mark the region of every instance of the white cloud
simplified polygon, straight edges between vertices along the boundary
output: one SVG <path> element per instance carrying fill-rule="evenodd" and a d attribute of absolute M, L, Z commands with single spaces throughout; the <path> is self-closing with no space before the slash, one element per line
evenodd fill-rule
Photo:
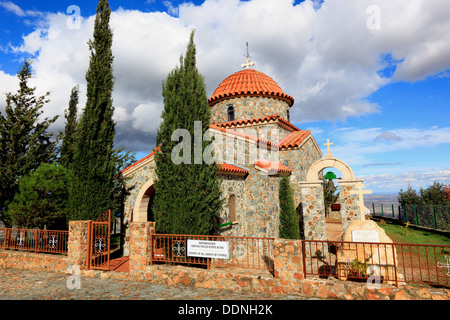
<path fill-rule="evenodd" d="M 4 107 L 6 104 L 5 100 L 6 98 L 6 94 L 6 93 L 10 92 L 14 92 L 18 90 L 19 89 L 18 80 L 15 76 L 10 76 L 12 75 L 7 74 L 0 70 L 0 96 L 4 96 L 5 98 L 5 99 L 1 99 L 0 102 L 0 111 L 3 111 Z"/>
<path fill-rule="evenodd" d="M 178 7 L 176 7 L 169 1 L 163 1 L 164 6 L 166 6 L 168 10 L 168 13 L 175 16 L 178 16 L 179 12 L 179 11 Z"/>
<path fill-rule="evenodd" d="M 421 187 L 425 188 L 436 182 L 447 184 L 450 180 L 450 170 L 442 170 L 435 168 L 427 168 L 426 170 L 408 171 L 395 174 L 383 174 L 362 176 L 358 178 L 363 179 L 366 189 L 372 189 L 376 192 L 392 192 L 397 193 L 401 189 L 405 190 L 410 186 L 418 191 Z"/>
<path fill-rule="evenodd" d="M 33 17 L 37 16 L 42 15 L 42 13 L 38 11 L 32 10 L 24 10 L 14 3 L 9 1 L 0 1 L 0 7 L 2 7 L 8 11 L 20 17 Z"/>
<path fill-rule="evenodd" d="M 437 145 L 450 143 L 450 127 L 441 128 L 435 126 L 427 129 L 411 128 L 403 128 L 390 130 L 386 131 L 381 128 L 368 128 L 364 129 L 352 128 L 341 128 L 331 131 L 330 134 L 334 139 L 332 154 L 338 158 L 342 158 L 351 165 L 362 165 L 373 162 L 369 158 L 376 155 L 387 154 L 391 152 L 396 152 L 414 150 L 423 147 L 432 147 Z"/>
<path fill-rule="evenodd" d="M 450 67 L 450 17 L 450 2 L 445 0 L 339 0 L 323 2 L 307 0 L 294 6 L 292 0 L 254 0 L 241 2 L 237 0 L 206 0 L 201 6 L 185 3 L 175 7 L 172 2 L 167 2 L 168 9 L 178 13 L 177 18 L 164 13 L 149 13 L 120 9 L 112 13 L 111 24 L 115 34 L 113 43 L 115 86 L 113 95 L 116 114 L 118 144 L 125 145 L 131 150 L 144 152 L 154 147 L 156 130 L 162 108 L 161 84 L 185 51 L 191 29 L 196 28 L 197 61 L 200 72 L 204 75 L 209 95 L 226 76 L 239 70 L 244 61 L 245 43 L 249 42 L 251 57 L 257 63 L 255 68 L 269 75 L 289 94 L 296 99 L 291 115 L 293 122 L 324 120 L 334 121 L 379 112 L 380 107 L 365 98 L 391 81 L 379 75 L 386 63 L 381 57 L 391 53 L 393 61 L 399 61 L 393 77 L 394 81 L 414 81 L 446 72 Z M 34 85 L 42 92 L 51 91 L 51 102 L 45 109 L 47 116 L 62 114 L 68 103 L 71 87 L 80 83 L 80 109 L 85 105 L 85 74 L 89 61 L 88 39 L 92 37 L 94 17 L 82 19 L 79 29 L 68 29 L 66 24 L 71 15 L 57 14 L 45 14 L 34 32 L 24 36 L 22 45 L 13 49 L 18 53 L 30 53 L 36 56 Z M 385 148 L 407 148 L 408 143 L 423 145 L 448 139 L 448 132 L 444 129 L 423 131 L 405 130 L 389 130 L 402 141 L 374 140 L 379 135 L 383 136 L 382 128 L 358 131 L 374 145 L 361 147 L 368 152 L 378 152 L 381 142 L 388 143 Z M 381 17 L 379 29 L 372 30 L 367 27 L 369 5 L 379 5 Z M 9 2 L 2 1 L 0 5 L 19 16 L 33 14 Z M 10 90 L 10 82 L 0 81 L 0 94 Z M 362 143 L 351 139 L 348 146 Z M 63 119 L 59 120 L 57 129 L 62 129 Z M 0 111 L 5 100 L 0 98 Z"/>
<path fill-rule="evenodd" d="M 386 131 L 379 134 L 375 139 L 375 141 L 381 140 L 392 141 L 401 141 L 403 138 L 400 137 L 394 133 L 390 131 Z"/>
<path fill-rule="evenodd" d="M 148 122 L 148 115 L 157 114 L 161 114 L 162 109 L 155 103 L 149 104 L 142 104 L 135 108 L 132 117 L 133 128 L 139 131 L 145 132 L 150 134 L 155 132 L 159 124 L 158 118 L 152 119 L 153 121 Z"/>

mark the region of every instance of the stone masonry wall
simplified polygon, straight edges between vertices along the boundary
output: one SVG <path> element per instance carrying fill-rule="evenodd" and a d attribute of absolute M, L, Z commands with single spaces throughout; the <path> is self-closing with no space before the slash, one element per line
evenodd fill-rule
<path fill-rule="evenodd" d="M 78 265 L 81 269 L 85 269 L 87 260 L 88 244 L 88 229 L 89 221 L 70 221 L 69 224 L 68 250 L 67 260 L 69 264 Z"/>
<path fill-rule="evenodd" d="M 305 181 L 306 179 L 306 175 L 311 165 L 322 157 L 321 153 L 317 149 L 312 139 L 308 139 L 299 149 L 287 150 L 282 150 L 278 153 L 280 154 L 279 158 L 283 165 L 290 167 L 293 171 L 290 178 L 291 186 L 293 190 L 294 196 L 294 202 L 296 206 L 299 206 L 301 202 L 301 189 L 300 182 Z"/>
<path fill-rule="evenodd" d="M 339 196 L 339 202 L 341 206 L 340 212 L 342 220 L 342 229 L 344 233 L 345 231 L 353 220 L 361 220 L 360 213 L 358 202 L 358 195 L 350 193 L 353 191 L 358 191 L 357 183 L 352 183 L 338 182 L 340 191 Z"/>
<path fill-rule="evenodd" d="M 224 199 L 223 205 L 220 212 L 221 223 L 232 222 L 229 218 L 229 199 L 231 195 L 235 195 L 235 206 L 236 220 L 237 224 L 220 229 L 220 235 L 227 236 L 238 236 L 243 234 L 243 230 L 245 223 L 245 217 L 244 213 L 246 210 L 245 185 L 245 177 L 240 176 L 226 175 L 220 175 L 221 181 L 221 198 Z"/>
<path fill-rule="evenodd" d="M 155 222 L 131 222 L 130 226 L 129 259 L 129 271 L 131 276 L 135 276 L 139 277 L 146 269 L 150 262 L 151 249 L 151 234 L 155 234 Z"/>
<path fill-rule="evenodd" d="M 278 237 L 279 227 L 279 181 L 281 177 L 277 175 L 269 175 L 260 173 L 254 165 L 249 167 L 249 174 L 245 182 L 245 211 L 241 213 L 244 217 L 244 227 L 240 236 L 257 237 Z"/>
<path fill-rule="evenodd" d="M 233 268 L 225 269 L 208 269 L 192 268 L 184 266 L 152 265 L 145 264 L 146 259 L 136 259 L 138 267 L 130 271 L 130 279 L 174 286 L 182 285 L 200 288 L 210 288 L 231 290 L 244 292 L 248 291 L 269 293 L 274 295 L 283 294 L 297 294 L 315 298 L 353 300 L 407 300 L 411 299 L 450 300 L 450 289 L 430 289 L 408 286 L 395 287 L 391 285 L 380 284 L 379 289 L 369 289 L 366 284 L 339 280 L 334 278 L 322 279 L 309 277 L 305 278 L 303 271 L 302 250 L 302 240 L 275 239 L 273 247 L 274 276 L 268 272 Z M 131 237 L 137 237 L 141 240 L 136 241 L 132 240 L 132 243 L 142 243 L 143 238 L 154 230 L 146 224 L 136 224 L 132 229 Z M 146 254 L 148 247 L 142 245 L 138 248 Z M 138 232 L 139 227 L 146 230 L 142 233 Z"/>
<path fill-rule="evenodd" d="M 240 291 L 252 291 L 269 293 L 274 295 L 283 294 L 297 294 L 314 298 L 352 300 L 450 300 L 450 289 L 442 288 L 427 288 L 415 286 L 403 286 L 397 287 L 385 284 L 381 284 L 379 288 L 369 289 L 366 284 L 339 280 L 334 278 L 322 279 L 309 277 L 305 278 L 302 266 L 302 241 L 298 240 L 276 239 L 273 247 L 274 275 L 264 271 L 260 272 L 250 269 L 203 269 L 184 266 L 158 265 L 149 265 L 149 256 L 151 248 L 148 243 L 149 236 L 154 232 L 154 223 L 148 222 L 132 223 L 130 235 L 130 250 L 134 255 L 130 259 L 130 273 L 89 270 L 81 270 L 81 287 L 85 277 L 93 277 L 137 281 L 144 281 L 172 286 L 184 285 L 199 288 L 210 288 Z M 49 272 L 57 272 L 71 274 L 68 269 L 70 265 L 66 256 L 14 251 L 10 250 L 0 250 L 0 269 L 10 268 Z M 83 231 L 78 234 L 83 238 Z M 70 239 L 78 239 L 73 235 Z M 71 228 L 74 233 L 76 228 Z"/>
<path fill-rule="evenodd" d="M 0 250 L 0 269 L 7 269 L 11 268 L 23 270 L 28 270 L 48 272 L 66 273 L 68 268 L 71 264 L 68 260 L 67 256 L 56 255 L 39 253 L 33 253 L 22 251 Z"/>
<path fill-rule="evenodd" d="M 248 125 L 241 127 L 230 128 L 230 130 L 246 134 L 250 136 L 254 136 L 264 140 L 267 140 L 277 144 L 292 132 L 281 126 L 276 123 L 269 123 L 265 122 L 267 123 L 263 123 Z"/>
<path fill-rule="evenodd" d="M 223 123 L 228 121 L 228 115 L 227 111 L 230 104 L 234 105 L 235 120 L 239 120 L 257 118 L 262 118 L 271 115 L 278 115 L 282 118 L 288 121 L 287 116 L 287 112 L 290 108 L 287 102 L 279 99 L 264 97 L 241 96 L 243 97 L 237 97 L 221 101 L 215 104 L 211 107 L 212 114 L 211 119 L 211 123 Z"/>
<path fill-rule="evenodd" d="M 275 239 L 274 244 L 274 274 L 275 278 L 279 278 L 281 283 L 289 287 L 288 291 L 292 291 L 293 289 L 297 289 L 300 283 L 299 280 L 304 279 L 302 249 L 302 240 L 297 240 Z"/>
<path fill-rule="evenodd" d="M 301 185 L 301 196 L 305 239 L 310 240 L 327 240 L 326 229 L 325 210 L 323 196 L 323 187 L 321 183 L 309 183 L 303 182 Z"/>
<path fill-rule="evenodd" d="M 148 164 L 140 168 L 132 173 L 127 179 L 125 183 L 127 188 L 131 188 L 130 193 L 126 198 L 124 206 L 124 224 L 125 228 L 124 245 L 124 255 L 129 255 L 129 226 L 132 219 L 131 215 L 137 200 L 137 197 L 143 186 L 146 183 L 151 179 L 154 181 L 156 180 L 156 175 L 155 171 L 156 167 L 156 163 L 153 161 Z"/>

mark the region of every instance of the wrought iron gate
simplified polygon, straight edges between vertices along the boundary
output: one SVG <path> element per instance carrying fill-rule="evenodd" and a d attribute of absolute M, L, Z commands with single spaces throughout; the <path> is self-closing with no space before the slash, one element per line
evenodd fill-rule
<path fill-rule="evenodd" d="M 111 209 L 103 214 L 98 218 L 94 221 L 89 221 L 88 253 L 87 256 L 87 269 L 110 270 L 110 247 Z"/>

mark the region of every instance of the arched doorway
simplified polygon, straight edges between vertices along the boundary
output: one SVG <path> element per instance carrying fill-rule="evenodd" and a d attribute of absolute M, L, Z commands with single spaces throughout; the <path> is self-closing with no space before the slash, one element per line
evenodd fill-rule
<path fill-rule="evenodd" d="M 300 182 L 301 188 L 301 198 L 303 215 L 304 235 L 305 239 L 310 240 L 327 240 L 324 197 L 323 186 L 323 170 L 329 168 L 334 168 L 341 173 L 342 179 L 338 181 L 340 191 L 339 198 L 342 233 L 346 230 L 351 221 L 358 219 L 364 219 L 359 204 L 361 199 L 359 196 L 362 191 L 362 179 L 356 179 L 352 170 L 346 163 L 341 160 L 334 158 L 329 152 L 324 158 L 319 160 L 312 164 L 306 176 L 306 181 Z"/>
<path fill-rule="evenodd" d="M 155 196 L 154 184 L 147 189 L 147 190 L 144 196 L 145 199 L 148 199 L 147 210 L 147 221 L 155 222 L 152 208 Z"/>
<path fill-rule="evenodd" d="M 154 187 L 154 181 L 150 179 L 150 180 L 145 183 L 142 187 L 139 193 L 136 198 L 135 205 L 133 211 L 133 221 L 138 222 L 154 221 L 154 218 L 152 210 L 152 206 L 154 199 L 155 194 Z"/>
<path fill-rule="evenodd" d="M 338 181 L 342 179 L 342 175 L 340 171 L 334 168 L 324 168 L 323 171 L 323 192 L 324 196 L 325 218 L 326 223 L 325 224 L 327 240 L 330 241 L 340 241 L 342 234 L 342 223 L 339 200 L 340 190 Z"/>

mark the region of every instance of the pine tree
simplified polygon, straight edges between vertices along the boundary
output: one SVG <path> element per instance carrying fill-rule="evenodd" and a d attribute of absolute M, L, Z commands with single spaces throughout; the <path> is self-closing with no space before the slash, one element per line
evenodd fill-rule
<path fill-rule="evenodd" d="M 299 224 L 299 220 L 294 203 L 293 192 L 290 185 L 289 179 L 287 176 L 283 176 L 280 180 L 279 187 L 279 193 L 280 215 L 279 237 L 287 239 L 299 239 L 300 235 Z"/>
<path fill-rule="evenodd" d="M 75 146 L 77 126 L 77 108 L 79 97 L 79 88 L 80 87 L 76 86 L 72 89 L 70 98 L 68 111 L 65 112 L 66 123 L 64 133 L 60 155 L 59 162 L 68 169 L 72 163 L 75 150 Z"/>
<path fill-rule="evenodd" d="M 67 186 L 69 178 L 67 169 L 62 166 L 55 163 L 50 164 L 44 163 L 34 171 L 24 176 L 19 180 L 20 192 L 16 194 L 8 209 L 13 224 L 25 228 L 36 228 L 43 229 L 45 225 L 49 229 L 54 229 L 59 230 L 67 228 L 66 218 L 67 206 L 67 196 L 68 190 Z"/>
<path fill-rule="evenodd" d="M 18 74 L 19 83 L 20 87 L 16 94 L 7 93 L 6 98 L 6 102 L 5 115 L 0 113 L 0 217 L 7 227 L 11 225 L 11 220 L 7 208 L 10 203 L 19 189 L 19 179 L 37 168 L 40 164 L 53 162 L 56 158 L 56 147 L 57 143 L 52 132 L 48 131 L 50 125 L 55 122 L 58 116 L 49 119 L 39 120 L 44 105 L 49 102 L 48 97 L 50 93 L 46 93 L 44 96 L 36 97 L 35 92 L 36 88 L 30 88 L 27 81 L 32 77 L 31 66 L 31 62 L 26 60 Z"/>
<path fill-rule="evenodd" d="M 111 10 L 107 0 L 99 0 L 94 28 L 93 39 L 88 42 L 91 53 L 89 67 L 86 73 L 87 87 L 87 102 L 80 120 L 73 159 L 72 170 L 72 182 L 70 188 L 69 205 L 72 220 L 84 220 L 93 219 L 107 210 L 112 209 L 117 205 L 115 201 L 115 186 L 118 177 L 117 166 L 117 155 L 114 149 L 115 125 L 113 118 L 112 92 L 114 83 L 113 74 L 113 64 L 112 45 L 113 35 L 109 25 Z"/>
<path fill-rule="evenodd" d="M 160 151 L 155 153 L 156 169 L 158 180 L 155 184 L 155 197 L 153 209 L 158 232 L 178 234 L 211 234 L 214 229 L 214 220 L 222 205 L 216 163 L 208 164 L 198 159 L 210 142 L 203 140 L 203 134 L 209 129 L 211 112 L 207 99 L 204 79 L 196 67 L 196 50 L 193 30 L 191 34 L 185 57 L 180 57 L 180 66 L 175 67 L 168 76 L 163 86 L 164 108 L 162 114 L 162 122 L 157 132 L 157 145 L 160 146 Z M 191 139 L 181 142 L 190 147 L 179 151 L 189 160 L 177 165 L 173 160 L 174 148 L 181 143 L 177 141 L 171 141 L 172 133 L 178 129 L 186 129 Z M 197 135 L 193 136 L 196 130 Z"/>
<path fill-rule="evenodd" d="M 419 195 L 417 193 L 415 189 L 414 189 L 409 185 L 408 184 L 407 190 L 403 191 L 403 189 L 400 189 L 399 196 L 398 194 L 397 199 L 401 206 L 403 207 L 410 204 L 412 205 L 416 205 L 421 203 L 421 199 Z"/>

